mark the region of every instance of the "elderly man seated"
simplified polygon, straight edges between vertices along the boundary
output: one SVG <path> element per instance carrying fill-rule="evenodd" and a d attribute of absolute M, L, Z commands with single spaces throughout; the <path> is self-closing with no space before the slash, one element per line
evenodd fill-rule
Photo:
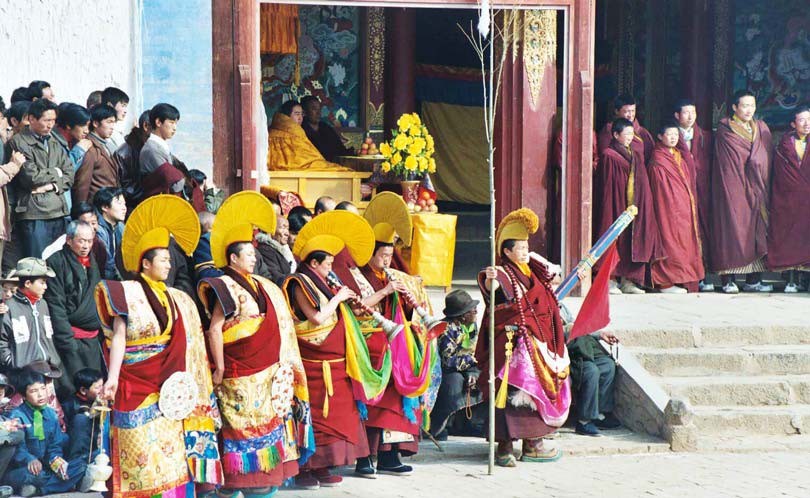
<path fill-rule="evenodd" d="M 267 165 L 269 171 L 306 170 L 352 171 L 350 169 L 328 161 L 323 156 L 307 137 L 305 130 L 302 126 L 304 114 L 300 102 L 290 100 L 284 103 L 280 109 L 274 116 L 269 131 Z"/>

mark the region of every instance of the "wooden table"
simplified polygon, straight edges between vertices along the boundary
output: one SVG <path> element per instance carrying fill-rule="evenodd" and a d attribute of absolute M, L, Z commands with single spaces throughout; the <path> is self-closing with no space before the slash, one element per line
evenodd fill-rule
<path fill-rule="evenodd" d="M 371 176 L 371 172 L 343 171 L 315 171 L 300 170 L 296 171 L 270 171 L 270 185 L 279 189 L 298 193 L 304 201 L 306 207 L 312 209 L 317 199 L 322 196 L 330 196 L 339 202 L 346 200 L 350 201 L 362 211 L 369 202 L 362 200 L 360 188 L 362 181 L 367 179 Z"/>
<path fill-rule="evenodd" d="M 337 156 L 337 162 L 342 165 L 353 169 L 359 172 L 372 172 L 379 167 L 379 164 L 385 160 L 385 156 L 381 155 L 353 155 Z"/>

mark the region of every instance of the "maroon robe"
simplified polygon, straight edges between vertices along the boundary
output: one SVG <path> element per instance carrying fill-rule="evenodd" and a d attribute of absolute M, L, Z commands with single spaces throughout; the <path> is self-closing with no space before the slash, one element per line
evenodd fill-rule
<path fill-rule="evenodd" d="M 692 191 L 698 207 L 698 220 L 703 251 L 704 266 L 709 267 L 708 237 L 712 233 L 711 228 L 711 167 L 712 145 L 711 133 L 701 129 L 696 123 L 693 127 L 694 132 L 690 148 L 681 132 L 677 147 L 689 167 L 694 178 L 694 187 Z"/>
<path fill-rule="evenodd" d="M 796 132 L 791 132 L 784 135 L 774 155 L 772 195 L 770 201 L 770 221 L 768 233 L 768 268 L 779 270 L 799 266 L 810 266 L 810 146 L 806 150 L 801 162 L 795 148 Z"/>
<path fill-rule="evenodd" d="M 346 372 L 345 358 L 346 352 L 345 324 L 341 313 L 338 311 L 338 321 L 325 339 L 319 346 L 299 338 L 298 344 L 307 378 L 315 440 L 317 451 L 303 466 L 304 470 L 317 469 L 352 464 L 358 458 L 368 456 L 368 442 L 354 397 L 352 383 Z M 290 303 L 295 303 L 294 292 L 305 292 L 311 302 L 317 303 L 317 298 L 313 289 L 309 288 L 305 281 L 296 274 L 287 278 L 282 288 Z M 307 267 L 303 267 L 300 272 L 310 278 L 317 288 L 330 300 L 334 295 L 325 283 Z M 333 388 L 333 395 L 329 397 L 329 409 L 328 416 L 324 417 L 324 403 L 327 396 L 327 390 L 322 361 L 330 361 L 330 371 Z M 305 319 L 304 314 L 293 307 L 292 311 L 300 321 Z"/>
<path fill-rule="evenodd" d="M 633 121 L 635 136 L 631 146 L 634 150 L 639 152 L 644 160 L 645 166 L 650 158 L 655 145 L 655 141 L 651 133 L 640 124 L 637 119 Z M 612 128 L 612 122 L 608 122 L 599 133 L 597 139 L 597 149 L 600 157 L 603 155 L 605 150 L 609 148 L 613 139 Z"/>
<path fill-rule="evenodd" d="M 627 196 L 627 189 L 631 168 L 634 172 L 634 196 L 633 203 L 638 209 L 638 213 L 632 224 L 618 237 L 616 244 L 620 260 L 612 275 L 626 278 L 638 284 L 644 284 L 647 264 L 664 256 L 650 190 L 647 169 L 638 150 L 633 150 L 632 155 L 614 139 L 610 147 L 604 150 L 599 169 L 601 184 L 601 203 L 602 215 L 599 225 L 601 234 L 607 231 L 610 226 L 628 207 Z"/>
<path fill-rule="evenodd" d="M 714 270 L 720 271 L 743 267 L 756 261 L 767 254 L 767 231 L 771 166 L 771 132 L 763 121 L 752 121 L 755 134 L 753 143 L 733 129 L 729 118 L 723 118 L 718 125 L 714 145 L 715 154 L 712 169 L 712 218 L 713 236 L 710 241 L 711 259 Z"/>
<path fill-rule="evenodd" d="M 406 457 L 417 453 L 420 428 L 421 417 L 417 418 L 416 424 L 409 421 L 404 414 L 402 396 L 397 390 L 392 376 L 381 399 L 376 403 L 367 405 L 368 419 L 365 423 L 371 455 L 377 455 L 379 451 L 385 452 L 395 449 L 392 444 L 382 444 L 382 430 L 386 429 L 411 434 L 414 438 L 414 442 L 398 443 L 396 448 Z M 388 348 L 388 341 L 384 332 L 380 330 L 371 333 L 366 339 L 372 363 L 376 368 L 380 368 L 384 355 Z M 387 280 L 381 280 L 368 265 L 359 269 L 376 293 L 387 285 Z M 391 319 L 393 315 L 393 295 L 388 295 L 380 303 L 381 313 L 387 318 Z M 359 294 L 360 290 L 354 278 L 346 281 L 346 285 Z M 409 310 L 405 309 L 407 315 Z"/>
<path fill-rule="evenodd" d="M 521 325 L 520 306 L 524 308 L 526 330 L 558 355 L 563 355 L 566 349 L 562 322 L 559 311 L 559 304 L 550 285 L 550 276 L 544 266 L 532 258 L 528 264 L 532 274 L 527 277 L 509 260 L 502 261 L 502 265 L 509 268 L 525 291 L 524 297 L 517 297 L 508 276 L 502 271 L 498 272 L 499 287 L 495 294 L 495 343 L 490 345 L 488 334 L 481 334 L 476 344 L 475 358 L 481 372 L 489 372 L 489 348 L 494 347 L 495 373 L 500 372 L 506 360 L 505 351 L 507 341 L 506 326 Z M 498 442 L 524 438 L 529 439 L 538 438 L 554 432 L 557 428 L 546 424 L 540 413 L 527 407 L 518 408 L 507 402 L 505 409 L 495 408 L 495 438 Z M 485 312 L 481 323 L 488 324 L 491 294 L 486 287 L 486 276 L 483 270 L 478 276 L 478 284 L 486 303 Z M 488 398 L 488 375 L 482 374 L 477 381 L 484 400 Z M 501 379 L 495 378 L 496 392 L 500 389 Z M 566 372 L 558 377 L 561 382 L 568 372 Z M 510 392 L 517 389 L 509 385 Z"/>
<path fill-rule="evenodd" d="M 694 182 L 687 161 L 681 157 L 679 151 L 658 143 L 648 166 L 650 186 L 664 253 L 668 255 L 666 259 L 653 262 L 651 266 L 651 275 L 653 284 L 661 287 L 698 282 L 704 278 L 704 269 L 702 261 L 698 222 L 698 210 L 694 194 Z"/>

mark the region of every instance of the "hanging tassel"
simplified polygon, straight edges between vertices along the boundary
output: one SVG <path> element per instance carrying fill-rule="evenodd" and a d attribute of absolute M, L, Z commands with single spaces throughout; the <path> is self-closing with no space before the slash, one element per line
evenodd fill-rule
<path fill-rule="evenodd" d="M 329 409 L 329 399 L 333 394 L 333 388 L 331 372 L 331 364 L 327 361 L 322 361 L 322 368 L 325 386 L 326 390 L 323 407 L 323 417 L 328 419 Z"/>
<path fill-rule="evenodd" d="M 368 412 L 367 408 L 365 404 L 359 400 L 355 400 L 355 402 L 359 412 L 361 421 L 367 421 L 368 419 Z"/>
<path fill-rule="evenodd" d="M 505 345 L 505 358 L 503 378 L 496 397 L 495 406 L 499 409 L 504 409 L 506 405 L 508 389 L 508 377 L 512 355 L 513 346 L 512 341 L 515 332 L 511 329 L 506 332 L 507 337 L 507 341 Z"/>

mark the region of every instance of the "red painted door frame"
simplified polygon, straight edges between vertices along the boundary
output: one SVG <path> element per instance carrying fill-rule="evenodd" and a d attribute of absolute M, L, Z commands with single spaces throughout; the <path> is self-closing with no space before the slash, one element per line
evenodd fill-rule
<path fill-rule="evenodd" d="M 258 188 L 254 171 L 265 163 L 256 156 L 257 125 L 256 99 L 260 94 L 258 43 L 259 0 L 212 0 L 214 21 L 213 45 L 214 117 L 214 178 L 232 191 Z M 565 242 L 564 267 L 570 269 L 586 254 L 591 244 L 591 194 L 593 107 L 593 89 L 595 14 L 595 0 L 522 0 L 518 3 L 502 5 L 524 8 L 563 7 L 568 11 L 566 17 L 568 37 L 566 88 L 568 98 L 564 117 L 566 181 L 565 226 L 563 230 Z M 444 7 L 477 5 L 475 0 L 410 0 L 406 2 L 391 0 L 355 0 L 351 3 L 383 6 Z M 586 291 L 589 283 L 583 283 Z"/>

